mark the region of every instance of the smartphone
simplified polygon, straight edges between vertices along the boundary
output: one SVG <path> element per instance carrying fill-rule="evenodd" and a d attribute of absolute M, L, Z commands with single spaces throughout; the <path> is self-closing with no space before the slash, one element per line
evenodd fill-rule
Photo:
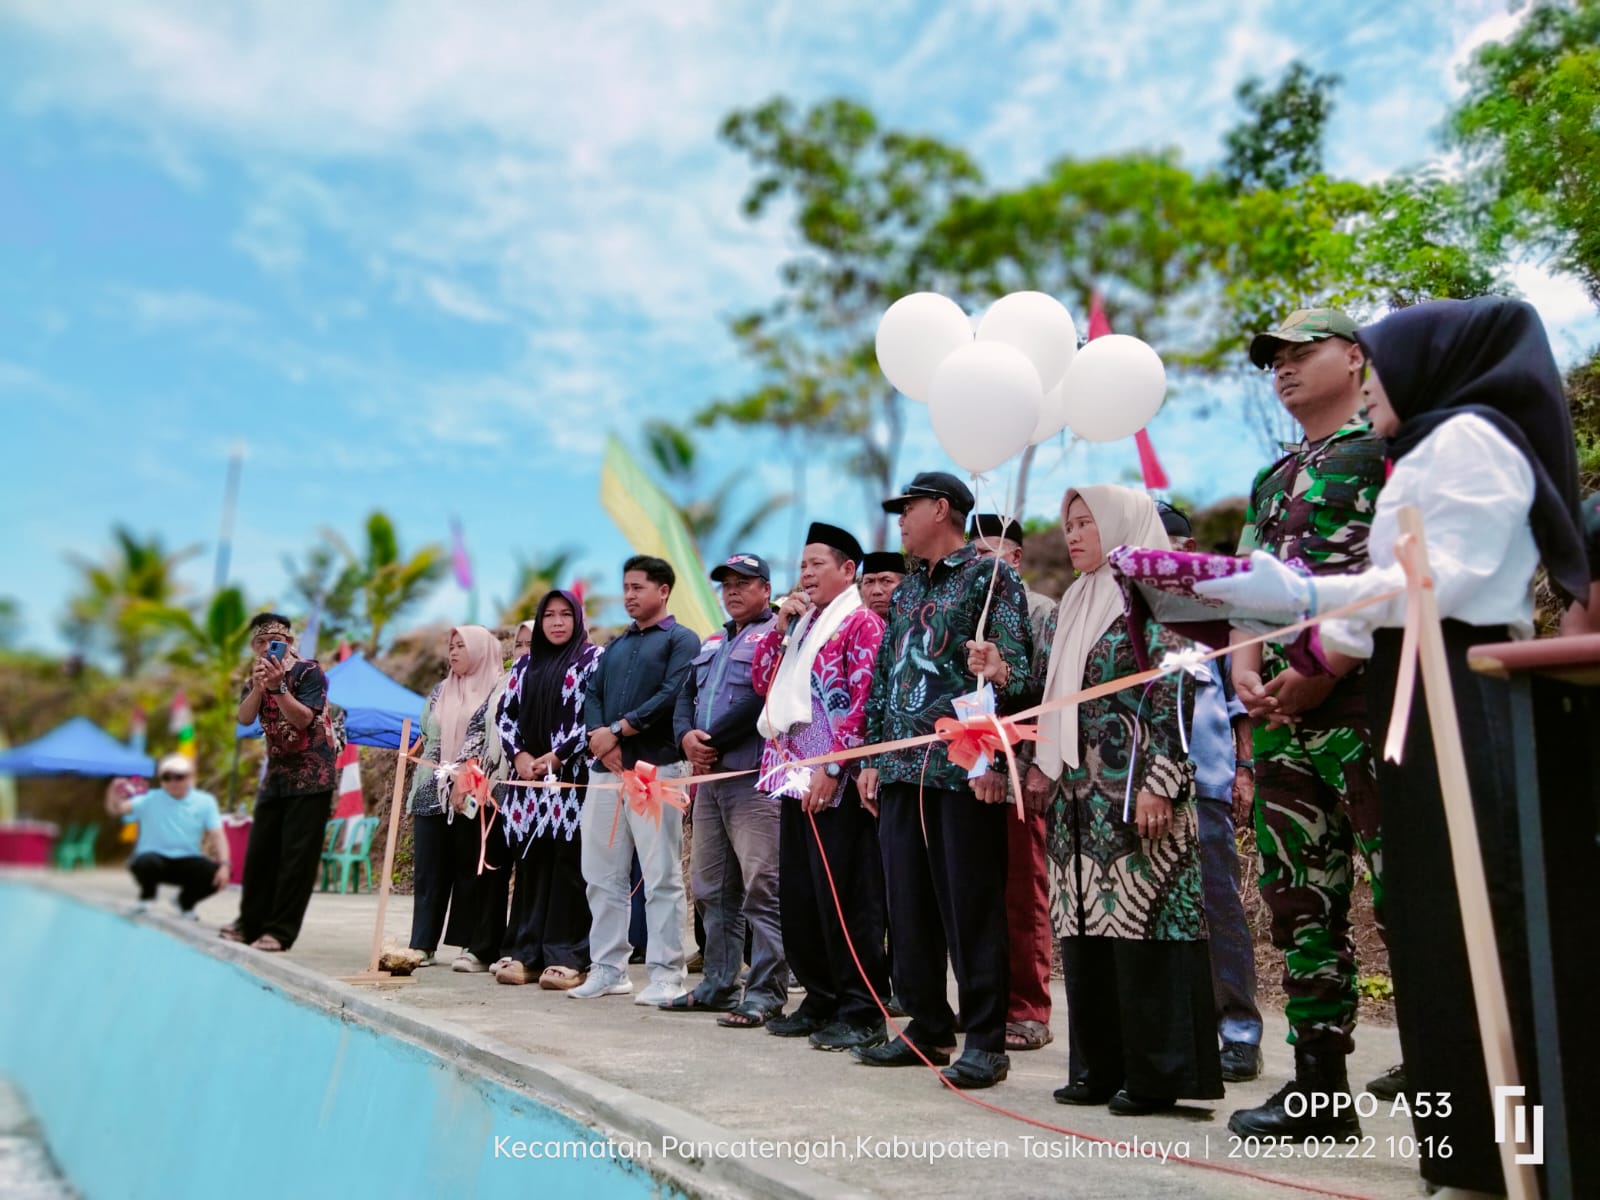
<path fill-rule="evenodd" d="M 269 643 L 267 653 L 267 657 L 276 662 L 281 662 L 286 654 L 288 647 L 286 642 L 274 640 Z"/>

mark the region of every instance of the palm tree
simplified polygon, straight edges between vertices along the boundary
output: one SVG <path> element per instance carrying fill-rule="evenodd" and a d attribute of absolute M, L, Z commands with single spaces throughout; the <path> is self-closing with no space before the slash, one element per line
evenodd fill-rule
<path fill-rule="evenodd" d="M 358 609 L 362 596 L 362 572 L 359 564 L 348 560 L 340 549 L 324 541 L 307 550 L 303 561 L 298 563 L 290 556 L 284 556 L 283 563 L 292 591 L 301 601 L 306 612 L 318 614 L 318 643 L 323 644 L 354 639 L 361 622 Z"/>
<path fill-rule="evenodd" d="M 692 498 L 698 490 L 700 456 L 698 448 L 688 432 L 664 420 L 651 420 L 644 427 L 645 451 L 655 464 L 703 562 L 715 562 L 736 551 L 776 512 L 793 502 L 793 494 L 768 495 L 736 522 L 729 517 L 733 494 L 746 478 L 734 471 L 705 498 Z"/>
<path fill-rule="evenodd" d="M 512 601 L 501 609 L 501 624 L 514 625 L 533 618 L 542 595 L 556 588 L 569 588 L 575 583 L 583 584 L 585 613 L 591 619 L 596 616 L 605 598 L 594 593 L 585 580 L 571 578 L 571 569 L 580 553 L 576 547 L 565 546 L 537 555 L 530 560 L 517 556 Z"/>
<path fill-rule="evenodd" d="M 425 598 L 447 571 L 448 563 L 445 547 L 436 543 L 425 544 L 409 556 L 403 556 L 392 521 L 382 511 L 373 511 L 366 520 L 364 552 L 359 557 L 335 531 L 326 530 L 323 537 L 343 555 L 358 587 L 367 628 L 366 646 L 373 653 L 379 648 L 385 630 L 391 622 Z"/>
<path fill-rule="evenodd" d="M 67 557 L 82 576 L 81 590 L 69 600 L 64 629 L 69 639 L 83 651 L 102 639 L 108 641 L 127 675 L 136 674 L 161 642 L 161 628 L 151 615 L 161 609 L 174 607 L 184 588 L 176 579 L 177 566 L 200 551 L 196 545 L 169 554 L 158 534 L 142 540 L 125 526 L 118 526 L 113 529 L 114 548 L 100 564 L 73 554 Z"/>
<path fill-rule="evenodd" d="M 231 585 L 215 593 L 199 620 L 187 609 L 172 607 L 157 608 L 148 613 L 147 621 L 173 633 L 177 640 L 167 657 L 174 665 L 191 668 L 201 673 L 214 692 L 222 692 L 239 666 L 250 641 L 249 612 L 242 590 Z"/>

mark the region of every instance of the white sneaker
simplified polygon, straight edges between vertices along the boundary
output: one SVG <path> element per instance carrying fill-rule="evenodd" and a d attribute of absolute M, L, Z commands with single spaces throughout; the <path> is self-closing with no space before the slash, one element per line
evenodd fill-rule
<path fill-rule="evenodd" d="M 688 989 L 681 984 L 658 981 L 650 984 L 634 998 L 634 1003 L 639 1005 L 656 1006 L 668 1003 L 686 993 Z"/>
<path fill-rule="evenodd" d="M 452 971 L 460 973 L 480 973 L 489 971 L 489 967 L 472 953 L 463 951 L 452 963 Z"/>
<path fill-rule="evenodd" d="M 132 904 L 128 911 L 129 915 L 137 916 L 148 914 L 151 909 L 151 902 L 140 900 Z"/>
<path fill-rule="evenodd" d="M 438 960 L 435 954 L 430 952 L 425 954 L 421 961 L 417 965 L 417 969 L 428 967 L 432 967 L 438 965 Z"/>
<path fill-rule="evenodd" d="M 588 999 L 611 995 L 627 995 L 632 993 L 633 987 L 631 980 L 623 973 L 614 968 L 596 964 L 591 969 L 585 982 L 567 991 L 569 998 Z"/>

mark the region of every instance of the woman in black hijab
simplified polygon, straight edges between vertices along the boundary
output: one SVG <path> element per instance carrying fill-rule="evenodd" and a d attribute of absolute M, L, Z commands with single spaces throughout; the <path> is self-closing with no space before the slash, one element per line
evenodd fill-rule
<path fill-rule="evenodd" d="M 1429 303 L 1396 312 L 1356 334 L 1370 365 L 1363 389 L 1373 429 L 1387 437 L 1392 473 L 1379 498 L 1368 541 L 1372 567 L 1358 575 L 1304 580 L 1268 556 L 1253 556 L 1249 573 L 1196 588 L 1233 606 L 1234 615 L 1284 619 L 1336 607 L 1405 586 L 1395 552 L 1401 507 L 1420 509 L 1443 630 L 1521 1078 L 1537 1103 L 1509 692 L 1504 682 L 1472 671 L 1466 661 L 1471 646 L 1532 636 L 1534 571 L 1542 560 L 1554 588 L 1569 599 L 1587 594 L 1589 574 L 1578 514 L 1576 454 L 1569 410 L 1547 337 L 1533 308 L 1522 301 L 1483 298 Z M 1436 1103 L 1413 1108 L 1424 1179 L 1434 1184 L 1497 1194 L 1506 1191 L 1495 1134 L 1493 1089 L 1485 1065 L 1430 724 L 1421 691 L 1415 695 L 1401 764 L 1379 762 L 1387 935 L 1409 1094 L 1429 1093 Z M 1335 671 L 1366 658 L 1375 744 L 1385 741 L 1400 662 L 1404 599 L 1395 599 L 1319 627 L 1322 656 Z M 1568 906 L 1552 923 L 1587 919 L 1582 906 Z"/>
<path fill-rule="evenodd" d="M 517 869 L 515 888 L 523 894 L 512 905 L 519 926 L 506 937 L 508 962 L 496 971 L 497 981 L 511 985 L 535 982 L 550 990 L 567 990 L 581 983 L 589 965 L 588 937 L 591 919 L 581 868 L 580 814 L 584 791 L 580 788 L 512 788 L 517 797 L 505 806 L 506 834 L 527 847 Z M 583 709 L 588 682 L 603 652 L 588 637 L 582 604 L 573 593 L 559 590 L 548 593 L 539 604 L 530 654 L 515 667 L 500 717 L 501 734 L 520 780 L 586 784 L 588 777 Z"/>

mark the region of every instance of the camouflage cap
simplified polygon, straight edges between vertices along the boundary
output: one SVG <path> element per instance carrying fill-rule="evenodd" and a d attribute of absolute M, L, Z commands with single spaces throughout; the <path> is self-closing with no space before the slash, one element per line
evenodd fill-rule
<path fill-rule="evenodd" d="M 1249 349 L 1250 360 L 1259 368 L 1269 368 L 1281 343 L 1307 343 L 1335 337 L 1354 342 L 1358 324 L 1342 310 L 1329 308 L 1296 310 L 1272 330 L 1257 334 L 1252 338 Z"/>

